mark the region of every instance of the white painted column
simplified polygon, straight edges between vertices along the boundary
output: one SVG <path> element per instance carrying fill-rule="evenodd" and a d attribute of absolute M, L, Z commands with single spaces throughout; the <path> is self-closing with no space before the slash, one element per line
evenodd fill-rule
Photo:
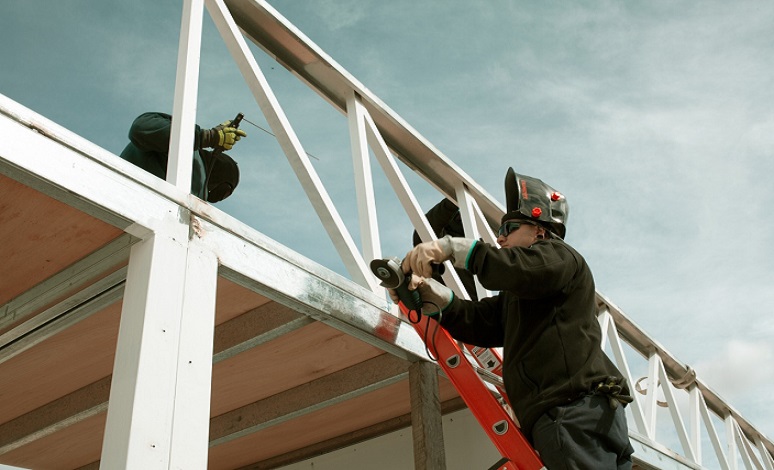
<path fill-rule="evenodd" d="M 192 241 L 189 247 L 185 280 L 176 387 L 174 401 L 174 411 L 172 429 L 171 461 L 170 468 L 183 470 L 194 469 L 206 470 L 208 455 L 214 332 L 218 260 L 214 254 Z"/>
<path fill-rule="evenodd" d="M 156 233 L 132 247 L 128 270 L 101 461 L 102 468 L 167 469 L 171 468 L 206 469 L 210 385 L 217 261 L 210 255 L 194 246 L 189 254 L 187 235 L 180 224 L 177 237 Z"/>

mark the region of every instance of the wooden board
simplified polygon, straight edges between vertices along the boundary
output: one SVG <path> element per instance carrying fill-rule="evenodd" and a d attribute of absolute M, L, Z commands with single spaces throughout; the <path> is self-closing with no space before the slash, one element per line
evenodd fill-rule
<path fill-rule="evenodd" d="M 0 272 L 0 306 L 23 292 L 123 234 L 120 230 L 0 174 L 0 258 L 4 265 Z"/>

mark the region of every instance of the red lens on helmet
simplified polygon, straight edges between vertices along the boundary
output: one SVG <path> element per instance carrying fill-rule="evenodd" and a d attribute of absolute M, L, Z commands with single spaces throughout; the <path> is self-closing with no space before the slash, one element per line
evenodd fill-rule
<path fill-rule="evenodd" d="M 561 194 L 557 192 L 553 192 L 550 197 L 552 201 L 556 201 L 560 199 L 562 196 Z"/>
<path fill-rule="evenodd" d="M 537 207 L 536 207 L 532 209 L 531 213 L 532 217 L 537 218 L 539 218 L 542 213 L 542 212 L 541 208 Z"/>

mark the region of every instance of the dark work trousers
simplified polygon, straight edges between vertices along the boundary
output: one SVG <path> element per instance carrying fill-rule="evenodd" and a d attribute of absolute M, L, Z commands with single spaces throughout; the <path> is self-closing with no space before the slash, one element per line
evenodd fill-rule
<path fill-rule="evenodd" d="M 548 470 L 632 470 L 631 456 L 634 451 L 629 440 L 624 407 L 620 405 L 613 411 L 606 396 L 588 395 L 576 401 L 550 410 L 538 419 L 533 429 L 533 439 L 535 447 Z"/>

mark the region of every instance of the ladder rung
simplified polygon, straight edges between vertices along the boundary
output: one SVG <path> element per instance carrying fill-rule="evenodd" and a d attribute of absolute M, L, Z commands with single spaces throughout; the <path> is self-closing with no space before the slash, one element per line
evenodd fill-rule
<path fill-rule="evenodd" d="M 504 382 L 500 376 L 486 369 L 474 366 L 474 368 L 480 377 L 486 382 L 496 387 L 504 388 Z"/>

